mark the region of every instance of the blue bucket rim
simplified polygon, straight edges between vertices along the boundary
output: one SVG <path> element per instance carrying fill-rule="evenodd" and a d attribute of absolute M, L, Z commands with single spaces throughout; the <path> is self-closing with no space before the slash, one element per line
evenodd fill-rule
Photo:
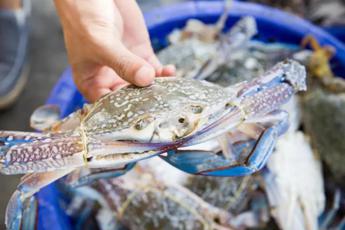
<path fill-rule="evenodd" d="M 246 2 L 241 2 L 233 1 L 229 15 L 233 17 L 242 17 L 248 15 L 255 17 L 257 20 L 269 22 L 272 25 L 285 27 L 289 32 L 294 31 L 294 33 L 303 37 L 308 34 L 314 35 L 318 40 L 321 45 L 330 45 L 335 47 L 336 51 L 335 58 L 341 61 L 342 65 L 345 66 L 345 44 L 343 43 L 320 27 L 297 16 L 268 6 Z M 185 2 L 154 9 L 145 16 L 148 28 L 154 28 L 171 21 L 175 21 L 184 20 L 188 18 L 196 18 L 219 15 L 223 12 L 224 4 L 222 1 L 194 1 L 192 2 Z"/>

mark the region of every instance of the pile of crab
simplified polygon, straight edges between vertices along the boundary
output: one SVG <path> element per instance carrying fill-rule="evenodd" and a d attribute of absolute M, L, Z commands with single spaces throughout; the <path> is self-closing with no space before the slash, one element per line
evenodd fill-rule
<path fill-rule="evenodd" d="M 37 201 L 33 195 L 43 187 L 58 179 L 60 189 L 69 199 L 63 204 L 76 229 L 246 229 L 250 228 L 273 229 L 324 229 L 332 227 L 344 227 L 345 220 L 341 215 L 343 206 L 341 184 L 345 171 L 341 164 L 345 162 L 341 153 L 345 145 L 333 131 L 324 129 L 334 124 L 345 133 L 345 123 L 336 119 L 336 114 L 343 113 L 345 89 L 344 81 L 334 77 L 328 62 L 334 51 L 331 47 L 322 47 L 311 37 L 305 37 L 301 47 L 278 43 L 267 44 L 251 40 L 257 32 L 255 20 L 249 16 L 241 19 L 226 33 L 221 33 L 228 13 L 224 13 L 215 25 L 206 25 L 196 20 L 190 20 L 184 29 L 174 31 L 169 37 L 170 45 L 157 54 L 162 62 L 175 64 L 177 68 L 177 77 L 157 78 L 151 86 L 143 88 L 127 85 L 107 95 L 92 105 L 87 105 L 59 122 L 59 112 L 54 106 L 43 106 L 33 113 L 31 124 L 42 133 L 0 131 L 0 172 L 7 174 L 26 174 L 8 204 L 6 222 L 8 229 L 35 229 Z M 306 90 L 306 70 L 300 63 L 306 65 L 310 79 L 308 92 L 296 97 L 297 92 Z M 325 166 L 332 183 L 325 187 L 322 170 Z M 319 109 L 329 106 L 327 120 Z M 309 44 L 315 51 L 304 49 Z M 328 101 L 336 101 L 337 106 Z"/>

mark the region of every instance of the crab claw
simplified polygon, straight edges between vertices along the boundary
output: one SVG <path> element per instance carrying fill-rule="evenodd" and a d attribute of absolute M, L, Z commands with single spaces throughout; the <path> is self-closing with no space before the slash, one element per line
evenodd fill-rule
<path fill-rule="evenodd" d="M 6 212 L 7 214 L 5 219 L 5 223 L 8 229 L 12 230 L 13 229 L 20 229 L 21 227 L 21 223 L 22 215 L 23 205 L 19 191 L 15 191 L 11 197 L 7 207 Z"/>
<path fill-rule="evenodd" d="M 6 216 L 5 222 L 8 230 L 26 229 L 25 230 L 35 229 L 36 225 L 37 209 L 37 201 L 35 197 L 33 196 L 29 198 L 24 201 L 22 199 L 20 191 L 16 191 L 12 196 L 6 211 L 9 214 L 7 215 Z"/>
<path fill-rule="evenodd" d="M 266 119 L 275 121 L 261 133 L 256 140 L 248 137 L 247 141 L 241 141 L 233 143 L 230 140 L 226 143 L 222 143 L 223 152 L 230 152 L 229 157 L 224 154 L 210 150 L 197 149 L 193 150 L 189 149 L 185 150 L 177 150 L 168 152 L 167 156 L 159 156 L 170 164 L 179 169 L 188 173 L 210 176 L 242 176 L 249 175 L 258 171 L 264 167 L 269 157 L 272 153 L 277 140 L 279 136 L 286 132 L 288 125 L 288 117 L 286 112 L 282 111 L 276 111 L 271 114 Z M 254 130 L 247 130 L 250 134 Z M 262 122 L 268 122 L 263 119 Z M 225 145 L 227 149 L 223 149 Z"/>
<path fill-rule="evenodd" d="M 235 99 L 229 102 L 229 113 L 209 125 L 192 138 L 182 147 L 191 146 L 216 138 L 228 132 L 235 132 L 240 126 L 249 125 L 247 130 L 242 130 L 247 137 L 244 141 L 255 140 L 255 144 L 251 150 L 241 151 L 237 147 L 237 143 L 229 139 L 224 143 L 220 143 L 224 153 L 230 157 L 224 157 L 217 155 L 215 151 L 195 148 L 191 150 L 179 149 L 172 151 L 166 156 L 162 156 L 163 159 L 174 166 L 189 173 L 213 176 L 242 176 L 254 173 L 263 168 L 272 152 L 279 136 L 286 132 L 289 125 L 287 112 L 279 110 L 282 105 L 287 103 L 296 92 L 306 90 L 306 75 L 305 68 L 298 63 L 292 60 L 287 60 L 277 64 L 270 70 L 266 74 L 240 86 Z M 231 154 L 227 154 L 229 149 Z"/>
<path fill-rule="evenodd" d="M 37 208 L 36 199 L 32 196 L 43 187 L 64 176 L 71 172 L 73 170 L 68 169 L 53 172 L 49 172 L 36 174 L 28 174 L 21 178 L 21 183 L 18 185 L 17 189 L 13 194 L 7 206 L 6 213 L 5 222 L 7 229 L 11 230 L 28 229 L 36 229 L 32 227 L 35 223 L 35 214 L 31 213 Z"/>
<path fill-rule="evenodd" d="M 250 174 L 254 171 L 250 169 L 251 168 L 244 165 L 239 164 L 233 159 L 228 159 L 220 152 L 216 152 L 209 150 L 199 150 L 182 150 L 170 151 L 167 156 L 159 156 L 164 160 L 175 167 L 185 172 L 192 174 L 204 175 L 211 176 L 242 176 Z M 248 141 L 250 142 L 241 143 L 237 146 L 234 146 L 239 156 L 238 152 L 246 151 L 246 149 L 252 149 L 256 143 L 253 141 Z"/>
<path fill-rule="evenodd" d="M 21 229 L 26 230 L 32 230 L 36 229 L 36 225 L 38 210 L 38 202 L 35 196 L 31 196 L 24 204 L 23 209 L 23 215 Z"/>

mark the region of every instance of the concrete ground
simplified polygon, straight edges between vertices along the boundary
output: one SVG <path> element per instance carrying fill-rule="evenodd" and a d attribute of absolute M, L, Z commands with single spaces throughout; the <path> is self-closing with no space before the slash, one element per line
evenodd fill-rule
<path fill-rule="evenodd" d="M 67 60 L 63 40 L 63 34 L 53 5 L 53 1 L 41 0 L 33 0 L 32 10 L 31 27 L 30 60 L 31 69 L 29 75 L 29 80 L 23 93 L 16 104 L 9 110 L 0 112 L 0 130 L 30 130 L 29 125 L 29 119 L 32 112 L 35 108 L 44 103 L 54 85 L 58 79 L 61 73 L 67 65 Z M 5 229 L 4 224 L 4 212 L 11 193 L 15 190 L 15 186 L 18 184 L 19 176 L 0 176 L 0 182 L 1 186 L 0 193 L 0 229 Z"/>

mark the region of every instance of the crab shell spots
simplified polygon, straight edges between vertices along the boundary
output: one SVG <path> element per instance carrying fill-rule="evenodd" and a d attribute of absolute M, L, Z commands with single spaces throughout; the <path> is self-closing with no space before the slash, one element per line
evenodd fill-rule
<path fill-rule="evenodd" d="M 224 88 L 208 82 L 189 79 L 173 78 L 157 78 L 152 86 L 141 88 L 133 86 L 128 86 L 120 89 L 108 95 L 93 105 L 87 117 L 84 121 L 85 132 L 89 135 L 100 135 L 118 132 L 123 130 L 132 129 L 141 130 L 151 122 L 167 117 L 178 117 L 191 114 L 200 114 L 206 109 L 211 107 L 215 104 L 222 102 L 231 96 Z"/>
<path fill-rule="evenodd" d="M 294 92 L 293 88 L 289 85 L 287 84 L 283 84 L 260 92 L 256 94 L 256 97 L 245 98 L 242 102 L 243 107 L 244 106 L 246 114 L 248 115 L 252 115 L 256 114 L 259 115 L 258 113 L 260 110 L 260 114 L 264 114 L 269 112 L 275 109 L 279 108 L 280 105 L 286 103 L 291 97 L 294 93 Z"/>

